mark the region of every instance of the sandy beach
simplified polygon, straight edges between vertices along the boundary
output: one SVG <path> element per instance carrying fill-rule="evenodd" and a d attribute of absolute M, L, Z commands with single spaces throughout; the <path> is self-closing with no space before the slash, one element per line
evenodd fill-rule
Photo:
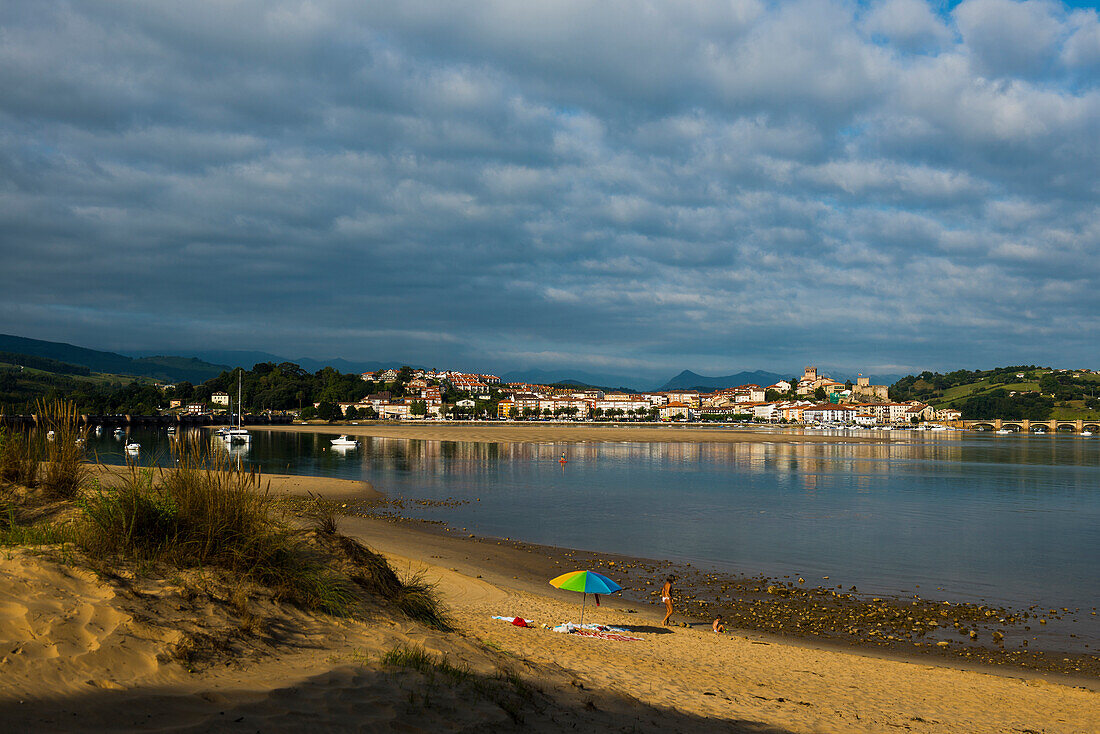
<path fill-rule="evenodd" d="M 590 730 L 784 732 L 1083 732 L 1094 731 L 1100 704 L 1095 684 L 1020 671 L 969 670 L 832 649 L 750 633 L 713 634 L 707 625 L 661 629 L 655 607 L 607 597 L 597 610 L 590 602 L 586 620 L 623 627 L 636 641 L 607 640 L 556 633 L 540 626 L 579 620 L 579 596 L 550 588 L 545 581 L 570 567 L 569 559 L 500 542 L 429 531 L 414 524 L 359 517 L 341 517 L 340 530 L 385 554 L 400 575 L 420 573 L 437 585 L 457 629 L 447 634 L 401 619 L 338 620 L 309 615 L 285 606 L 269 605 L 272 632 L 245 644 L 212 667 L 192 670 L 169 654 L 180 630 L 215 623 L 226 607 L 215 602 L 185 605 L 170 581 L 129 587 L 24 550 L 8 550 L 0 561 L 0 712 L 17 731 L 297 731 L 307 724 L 316 730 L 531 731 Z M 464 682 L 440 680 L 436 674 L 392 669 L 381 662 L 385 651 L 411 643 L 468 671 Z M 280 477 L 282 488 L 339 497 L 358 484 Z M 539 626 L 528 630 L 491 618 L 495 615 L 526 617 Z"/>
<path fill-rule="evenodd" d="M 361 500 L 371 500 L 383 497 L 382 493 L 375 489 L 370 482 L 298 475 L 278 474 L 262 474 L 260 478 L 263 486 L 275 495 L 305 497 L 313 496 L 331 500 L 354 498 Z M 122 475 L 128 471 L 126 467 L 100 464 L 92 468 L 97 480 L 107 486 L 113 486 L 118 484 Z"/>
<path fill-rule="evenodd" d="M 838 436 L 753 429 L 700 428 L 644 425 L 630 426 L 620 424 L 501 423 L 445 423 L 412 422 L 408 423 L 320 424 L 277 426 L 248 426 L 253 432 L 266 430 L 311 433 L 342 433 L 346 435 L 441 441 L 461 441 L 495 443 L 614 442 L 757 443 L 878 443 L 903 440 L 896 438 L 865 436 Z"/>

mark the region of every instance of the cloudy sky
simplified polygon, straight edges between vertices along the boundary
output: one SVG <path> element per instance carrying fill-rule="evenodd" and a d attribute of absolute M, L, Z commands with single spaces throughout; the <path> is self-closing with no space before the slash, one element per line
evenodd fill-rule
<path fill-rule="evenodd" d="M 285 355 L 390 360 L 471 369 L 558 368 L 659 377 L 687 368 L 710 375 L 755 368 L 786 372 L 811 362 L 878 372 L 1033 363 L 1100 367 L 1100 24 L 1096 9 L 1036 0 L 834 2 L 553 0 L 253 1 L 37 0 L 0 5 L 0 332 L 115 350 L 261 349 Z"/>

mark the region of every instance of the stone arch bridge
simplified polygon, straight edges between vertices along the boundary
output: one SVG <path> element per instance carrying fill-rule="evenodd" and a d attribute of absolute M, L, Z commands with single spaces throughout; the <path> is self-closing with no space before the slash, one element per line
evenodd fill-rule
<path fill-rule="evenodd" d="M 1025 433 L 1047 432 L 1052 433 L 1060 432 L 1081 434 L 1087 432 L 1100 435 L 1100 419 L 1080 419 L 1070 420 L 1058 419 L 1042 421 L 998 419 L 962 420 L 948 422 L 953 427 L 974 430 L 1010 430 Z"/>

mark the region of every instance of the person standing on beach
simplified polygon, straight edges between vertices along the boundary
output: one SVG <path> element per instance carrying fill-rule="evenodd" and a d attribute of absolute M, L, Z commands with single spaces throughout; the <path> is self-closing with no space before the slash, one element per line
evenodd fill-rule
<path fill-rule="evenodd" d="M 662 600 L 666 607 L 666 614 L 661 625 L 668 626 L 670 618 L 673 612 L 671 584 L 674 580 L 672 576 L 668 576 L 661 590 Z"/>

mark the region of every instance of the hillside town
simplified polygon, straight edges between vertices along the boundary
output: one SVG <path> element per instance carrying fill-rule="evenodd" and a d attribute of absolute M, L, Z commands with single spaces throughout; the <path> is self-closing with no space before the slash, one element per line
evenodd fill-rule
<path fill-rule="evenodd" d="M 586 387 L 501 382 L 495 375 L 412 369 L 400 399 L 382 390 L 355 402 L 338 403 L 339 416 L 389 420 L 452 419 L 547 420 L 596 421 L 603 420 L 672 421 L 746 421 L 770 423 L 864 426 L 910 425 L 932 420 L 947 421 L 961 417 L 957 410 L 936 411 L 922 401 L 894 402 L 889 398 L 887 385 L 871 385 L 869 379 L 861 376 L 855 383 L 835 381 L 810 365 L 796 381 L 783 380 L 767 386 L 748 384 L 705 392 L 692 389 L 649 392 L 618 392 Z M 401 376 L 399 370 L 362 373 L 362 379 L 379 385 L 394 384 Z"/>

